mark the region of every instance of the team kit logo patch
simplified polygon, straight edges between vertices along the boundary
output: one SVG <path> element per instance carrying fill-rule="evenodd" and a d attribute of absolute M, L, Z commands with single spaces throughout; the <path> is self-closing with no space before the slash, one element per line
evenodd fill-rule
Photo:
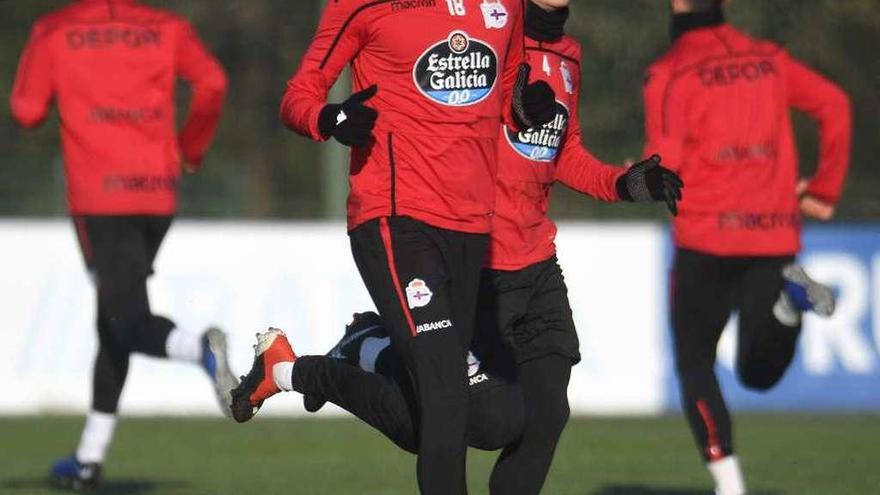
<path fill-rule="evenodd" d="M 503 4 L 499 1 L 489 2 L 488 0 L 484 0 L 480 7 L 484 18 L 484 22 L 487 29 L 502 29 L 507 25 L 508 15 L 507 11 Z"/>
<path fill-rule="evenodd" d="M 541 162 L 553 162 L 557 157 L 566 132 L 570 116 L 568 108 L 557 100 L 557 113 L 555 118 L 550 122 L 537 129 L 532 128 L 518 132 L 506 127 L 505 135 L 510 145 L 521 155 L 530 160 Z"/>
<path fill-rule="evenodd" d="M 420 308 L 428 305 L 434 295 L 424 280 L 416 278 L 409 282 L 405 289 L 406 296 L 408 305 L 410 309 Z"/>
<path fill-rule="evenodd" d="M 496 83 L 498 60 L 497 55 L 490 45 L 480 40 L 470 37 L 465 31 L 454 31 L 444 40 L 432 46 L 419 57 L 413 71 L 414 83 L 421 93 L 431 100 L 446 106 L 466 106 L 478 103 L 490 95 Z"/>

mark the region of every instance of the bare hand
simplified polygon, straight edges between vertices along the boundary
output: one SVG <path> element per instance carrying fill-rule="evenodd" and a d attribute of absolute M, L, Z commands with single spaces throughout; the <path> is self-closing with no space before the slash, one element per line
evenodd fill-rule
<path fill-rule="evenodd" d="M 808 194 L 807 191 L 809 184 L 807 180 L 801 180 L 796 187 L 796 193 L 800 199 L 800 208 L 803 215 L 807 217 L 823 221 L 829 221 L 834 217 L 835 211 L 835 206 Z"/>

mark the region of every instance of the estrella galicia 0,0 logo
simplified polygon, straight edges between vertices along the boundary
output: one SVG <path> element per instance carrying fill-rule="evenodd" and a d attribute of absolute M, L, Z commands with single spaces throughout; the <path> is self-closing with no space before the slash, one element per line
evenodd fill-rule
<path fill-rule="evenodd" d="M 422 54 L 416 63 L 413 72 L 414 81 L 420 92 L 433 101 L 448 106 L 468 106 L 482 101 L 493 91 L 497 78 L 497 54 L 487 43 L 470 37 L 464 31 L 453 31 L 447 39 L 432 46 Z"/>
<path fill-rule="evenodd" d="M 509 143 L 519 154 L 528 159 L 541 162 L 553 162 L 557 157 L 565 135 L 569 119 L 569 111 L 563 103 L 557 101 L 557 113 L 555 118 L 550 122 L 537 129 L 532 128 L 517 132 L 505 126 L 505 134 Z"/>

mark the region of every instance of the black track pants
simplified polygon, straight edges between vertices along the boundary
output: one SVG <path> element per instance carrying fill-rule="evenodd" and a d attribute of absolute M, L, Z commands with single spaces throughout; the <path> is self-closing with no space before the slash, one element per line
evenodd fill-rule
<path fill-rule="evenodd" d="M 697 444 L 705 460 L 715 460 L 733 453 L 731 420 L 714 372 L 718 341 L 732 311 L 739 311 L 739 320 L 736 371 L 741 382 L 747 387 L 758 390 L 768 390 L 780 380 L 792 361 L 800 328 L 785 326 L 774 317 L 773 310 L 783 288 L 782 268 L 793 260 L 792 256 L 776 257 L 721 257 L 679 248 L 677 252 L 672 280 L 671 316 L 674 335 L 675 360 L 684 409 Z"/>
<path fill-rule="evenodd" d="M 570 357 L 556 354 L 552 354 L 519 364 L 519 382 L 525 403 L 525 422 L 520 440 L 506 447 L 499 456 L 490 478 L 490 495 L 536 495 L 540 493 L 550 468 L 557 444 L 569 417 L 569 407 L 567 392 L 572 363 Z"/>
<path fill-rule="evenodd" d="M 412 376 L 418 405 L 416 427 L 419 439 L 417 470 L 420 492 L 427 495 L 458 495 L 467 493 L 465 473 L 466 461 L 468 403 L 466 353 L 472 339 L 480 271 L 485 259 L 488 242 L 488 235 L 461 233 L 433 227 L 407 217 L 389 217 L 366 222 L 350 232 L 352 251 L 361 276 L 387 328 L 394 349 Z"/>
<path fill-rule="evenodd" d="M 175 325 L 169 319 L 151 314 L 146 283 L 152 272 L 152 265 L 172 220 L 170 216 L 80 216 L 73 219 L 85 261 L 93 276 L 97 291 L 97 327 L 99 338 L 99 347 L 93 374 L 93 410 L 115 414 L 127 374 L 130 353 L 135 352 L 164 358 L 166 338 Z"/>
<path fill-rule="evenodd" d="M 321 356 L 303 356 L 296 361 L 292 376 L 294 391 L 321 397 L 345 409 L 386 436 L 399 447 L 411 453 L 418 453 L 418 438 L 416 429 L 418 408 L 409 373 L 391 348 L 382 352 L 376 362 L 376 372 L 372 373 L 338 360 Z M 469 446 L 485 450 L 497 450 L 515 442 L 522 433 L 524 418 L 523 400 L 518 384 L 503 381 L 490 374 L 486 380 L 470 388 L 470 403 L 467 426 Z"/>

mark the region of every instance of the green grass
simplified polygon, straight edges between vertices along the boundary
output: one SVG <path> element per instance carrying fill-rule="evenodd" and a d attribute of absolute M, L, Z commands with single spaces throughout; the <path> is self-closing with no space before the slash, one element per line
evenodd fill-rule
<path fill-rule="evenodd" d="M 400 451 L 365 426 L 353 420 L 300 419 L 296 420 L 258 418 L 245 426 L 215 419 L 125 419 L 121 421 L 105 472 L 105 488 L 101 493 L 174 495 L 327 494 L 387 495 L 415 493 L 414 458 Z M 737 417 L 737 444 L 751 490 L 756 494 L 880 495 L 880 416 L 841 416 L 741 415 Z M 710 493 L 711 481 L 702 467 L 681 417 L 617 419 L 579 418 L 572 421 L 557 452 L 556 461 L 544 493 L 548 495 L 697 495 Z M 44 482 L 47 465 L 53 458 L 70 452 L 77 441 L 82 419 L 65 417 L 0 418 L 0 494 L 37 495 L 50 492 Z M 471 494 L 487 494 L 486 482 L 495 454 L 472 451 L 468 459 Z"/>

